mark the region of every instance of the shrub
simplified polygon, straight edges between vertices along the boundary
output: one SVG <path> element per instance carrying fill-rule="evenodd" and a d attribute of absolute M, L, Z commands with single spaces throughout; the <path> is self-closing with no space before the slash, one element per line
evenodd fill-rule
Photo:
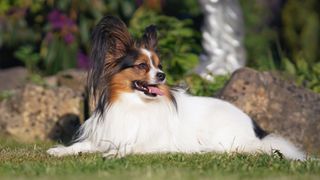
<path fill-rule="evenodd" d="M 248 59 L 248 65 L 259 70 L 278 70 L 293 77 L 299 85 L 309 88 L 316 92 L 320 92 L 320 74 L 319 76 L 320 52 L 318 50 L 320 47 L 320 24 L 318 20 L 320 17 L 320 4 L 318 0 L 302 1 L 289 0 L 284 3 L 282 11 L 277 15 L 272 14 L 280 23 L 278 25 L 271 25 L 270 20 L 270 6 L 269 10 L 266 4 L 257 2 L 251 3 L 253 2 L 242 0 L 240 1 L 244 11 L 244 16 L 246 24 L 246 30 L 245 45 L 247 49 Z"/>
<path fill-rule="evenodd" d="M 41 73 L 46 75 L 53 74 L 61 70 L 78 67 L 79 68 L 87 68 L 89 63 L 88 55 L 90 47 L 90 36 L 91 30 L 94 26 L 107 12 L 110 13 L 116 12 L 128 16 L 133 13 L 134 5 L 132 1 L 108 0 L 105 1 L 101 0 L 92 1 L 86 0 L 80 0 L 66 1 L 62 0 L 52 1 L 39 1 L 33 0 L 29 1 L 19 0 L 2 0 L 0 4 L 0 24 L 2 28 L 0 28 L 0 46 L 15 50 L 14 57 L 22 61 L 30 71 Z M 117 9 L 124 6 L 127 8 L 118 11 Z M 131 12 L 127 10 L 131 6 Z M 126 13 L 120 13 L 125 10 Z"/>

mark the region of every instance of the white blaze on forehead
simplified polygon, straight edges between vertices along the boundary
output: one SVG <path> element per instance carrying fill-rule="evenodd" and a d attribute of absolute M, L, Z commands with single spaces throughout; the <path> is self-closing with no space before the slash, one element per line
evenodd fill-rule
<path fill-rule="evenodd" d="M 151 56 L 152 56 L 151 52 L 143 48 L 142 47 L 141 52 L 144 54 L 148 57 L 150 66 L 149 74 L 150 78 L 150 82 L 148 83 L 155 84 L 157 83 L 157 80 L 156 75 L 158 71 L 159 73 L 159 70 L 154 66 Z"/>
<path fill-rule="evenodd" d="M 142 48 L 141 51 L 142 53 L 146 55 L 149 59 L 150 60 L 151 60 L 151 56 L 152 56 L 151 52 L 146 49 Z"/>

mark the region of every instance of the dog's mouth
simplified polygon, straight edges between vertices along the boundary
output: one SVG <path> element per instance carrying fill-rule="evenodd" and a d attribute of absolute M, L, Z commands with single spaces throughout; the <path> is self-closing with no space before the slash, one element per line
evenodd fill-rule
<path fill-rule="evenodd" d="M 137 90 L 142 92 L 146 95 L 148 96 L 155 97 L 158 95 L 160 96 L 164 95 L 164 94 L 160 88 L 159 89 L 157 84 L 149 84 L 145 81 L 143 81 L 137 80 L 132 82 L 132 87 Z"/>

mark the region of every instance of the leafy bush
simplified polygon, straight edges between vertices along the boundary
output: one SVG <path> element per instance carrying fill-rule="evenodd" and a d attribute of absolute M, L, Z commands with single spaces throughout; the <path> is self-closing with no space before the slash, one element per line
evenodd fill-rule
<path fill-rule="evenodd" d="M 320 62 L 320 51 L 318 50 L 320 47 L 320 9 L 320 1 L 316 0 L 300 1 L 288 0 L 283 10 L 282 16 L 283 24 L 284 24 L 282 34 L 286 48 L 284 49 L 286 53 L 291 60 L 296 64 L 303 59 L 306 63 L 311 64 L 316 62 Z"/>
<path fill-rule="evenodd" d="M 319 23 L 320 13 L 319 9 L 320 5 L 320 2 L 316 0 L 302 1 L 289 0 L 284 3 L 284 7 L 278 16 L 273 14 L 282 24 L 282 26 L 271 25 L 270 20 L 270 15 L 269 10 L 264 3 L 252 2 L 242 0 L 240 1 L 244 11 L 244 16 L 246 24 L 246 32 L 245 45 L 247 49 L 248 59 L 248 65 L 259 70 L 276 70 L 283 71 L 284 73 L 293 77 L 299 85 L 309 88 L 316 92 L 320 92 L 320 78 L 319 74 L 320 54 L 318 50 L 320 47 L 320 21 Z"/>
<path fill-rule="evenodd" d="M 141 37 L 145 27 L 152 24 L 156 24 L 159 31 L 159 46 L 160 57 L 163 61 L 169 84 L 187 84 L 190 88 L 190 92 L 194 94 L 205 95 L 211 95 L 216 88 L 216 84 L 207 82 L 191 72 L 198 63 L 198 55 L 201 49 L 200 44 L 200 33 L 195 30 L 191 19 L 180 20 L 172 16 L 166 16 L 159 8 L 160 2 L 144 2 L 125 0 L 99 0 L 95 1 L 83 0 L 66 1 L 62 0 L 52 1 L 43 1 L 3 0 L 0 4 L 0 22 L 3 28 L 0 29 L 0 47 L 8 47 L 14 50 L 14 57 L 22 61 L 29 70 L 33 73 L 30 80 L 39 84 L 44 83 L 39 73 L 43 75 L 50 75 L 62 70 L 75 67 L 82 68 L 88 68 L 89 62 L 88 54 L 90 50 L 90 38 L 91 30 L 104 14 L 116 14 L 126 21 L 130 19 L 129 28 L 134 37 Z M 195 1 L 189 0 L 184 2 L 176 1 L 171 1 L 163 8 L 166 9 L 173 4 L 179 4 L 184 7 L 182 11 L 177 11 L 178 15 L 186 14 L 186 9 L 190 10 L 192 15 L 199 16 L 199 7 L 195 6 Z M 137 5 L 142 5 L 139 9 L 135 10 Z"/>
<path fill-rule="evenodd" d="M 189 93 L 200 96 L 212 96 L 224 87 L 224 86 L 229 79 L 230 77 L 229 75 L 223 76 L 215 76 L 213 81 L 208 81 L 202 78 L 199 75 L 193 74 L 191 75 L 190 75 L 185 78 L 185 82 L 186 82 L 189 88 L 188 91 Z"/>
<path fill-rule="evenodd" d="M 89 60 L 87 56 L 89 52 L 91 30 L 98 21 L 107 13 L 119 13 L 125 16 L 130 16 L 135 8 L 133 2 L 128 0 L 123 1 L 117 0 L 98 0 L 94 1 L 86 0 L 80 0 L 66 1 L 62 0 L 52 1 L 39 1 L 33 0 L 29 1 L 19 0 L 2 0 L 0 4 L 0 24 L 2 28 L 0 28 L 0 47 L 5 47 L 13 49 L 15 57 L 23 62 L 30 71 L 45 74 L 53 74 L 59 71 L 70 68 L 88 68 Z M 121 11 L 117 9 L 123 7 Z"/>
<path fill-rule="evenodd" d="M 282 34 L 284 41 L 284 53 L 287 58 L 283 58 L 283 69 L 296 77 L 298 84 L 309 88 L 316 92 L 320 93 L 320 50 L 319 52 L 320 44 L 320 20 L 319 22 L 320 14 L 320 2 L 316 0 L 304 1 L 299 1 L 289 0 L 286 4 L 283 10 L 282 16 L 283 24 L 284 24 Z"/>
<path fill-rule="evenodd" d="M 283 65 L 282 66 L 283 70 L 293 76 L 298 84 L 304 87 L 306 87 L 314 91 L 315 92 L 320 93 L 320 62 L 315 63 L 311 64 L 308 64 L 306 60 L 302 59 L 297 60 L 296 64 L 292 63 L 288 58 L 284 58 L 282 61 Z"/>
<path fill-rule="evenodd" d="M 247 51 L 247 62 L 248 66 L 250 66 L 260 70 L 267 70 L 276 68 L 273 60 L 271 55 L 272 51 L 271 47 L 272 43 L 277 41 L 277 32 L 271 28 L 267 23 L 266 25 L 266 20 L 268 17 L 268 11 L 263 5 L 258 3 L 245 0 L 239 0 L 242 7 L 245 25 L 245 39 L 244 43 Z"/>

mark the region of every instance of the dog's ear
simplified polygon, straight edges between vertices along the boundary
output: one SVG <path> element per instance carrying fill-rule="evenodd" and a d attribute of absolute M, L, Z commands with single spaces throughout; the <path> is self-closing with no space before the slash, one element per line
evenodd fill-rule
<path fill-rule="evenodd" d="M 116 71 L 116 65 L 117 60 L 126 55 L 128 51 L 134 46 L 134 42 L 130 35 L 126 26 L 119 18 L 112 16 L 105 16 L 97 25 L 94 29 L 92 34 L 92 38 L 91 61 L 91 69 L 88 76 L 88 91 L 89 95 L 93 95 L 93 98 L 97 104 L 97 108 L 102 115 L 106 102 L 106 98 L 108 94 L 107 89 L 108 84 L 109 80 Z"/>
<path fill-rule="evenodd" d="M 144 34 L 141 40 L 140 41 L 140 47 L 142 47 L 150 50 L 154 50 L 154 51 L 156 50 L 158 41 L 157 36 L 157 30 L 155 25 L 152 25 L 148 26 L 145 30 Z"/>
<path fill-rule="evenodd" d="M 133 40 L 130 35 L 126 26 L 125 23 L 118 18 L 113 16 L 105 16 L 98 24 L 93 31 L 92 38 L 92 46 L 91 57 L 93 61 L 102 61 L 109 62 L 114 61 L 124 56 L 127 52 L 134 44 Z"/>

